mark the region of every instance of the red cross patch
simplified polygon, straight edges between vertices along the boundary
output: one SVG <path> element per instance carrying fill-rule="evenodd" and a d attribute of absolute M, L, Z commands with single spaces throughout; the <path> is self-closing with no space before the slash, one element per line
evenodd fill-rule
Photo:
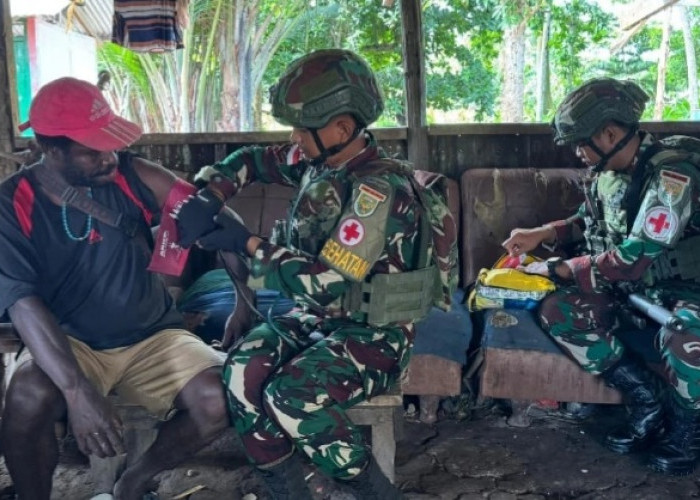
<path fill-rule="evenodd" d="M 669 235 L 675 234 L 678 226 L 678 220 L 676 215 L 666 207 L 662 206 L 658 206 L 652 208 L 646 212 L 645 216 L 644 233 L 650 238 L 654 240 L 666 240 Z"/>
<path fill-rule="evenodd" d="M 346 246 L 353 246 L 359 243 L 363 240 L 365 232 L 364 226 L 362 224 L 359 220 L 353 218 L 349 218 L 343 221 L 338 231 L 338 235 L 340 243 Z"/>

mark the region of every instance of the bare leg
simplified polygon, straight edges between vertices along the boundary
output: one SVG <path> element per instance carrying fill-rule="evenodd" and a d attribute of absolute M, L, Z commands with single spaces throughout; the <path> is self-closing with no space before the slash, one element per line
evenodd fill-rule
<path fill-rule="evenodd" d="M 19 499 L 49 500 L 52 488 L 52 476 L 58 461 L 58 445 L 55 433 L 55 423 L 65 416 L 65 403 L 59 390 L 41 370 L 30 360 L 18 368 L 14 374 L 7 392 L 4 413 L 0 427 L 0 435 L 7 466 Z"/>
<path fill-rule="evenodd" d="M 143 494 L 147 492 L 150 481 L 157 473 L 174 467 L 193 455 L 216 438 L 228 425 L 228 421 L 220 367 L 205 370 L 193 378 L 183 389 L 175 400 L 175 406 L 179 411 L 169 420 L 162 425 L 156 439 L 149 449 L 135 462 L 129 465 L 115 485 L 114 494 L 116 500 L 140 500 Z"/>

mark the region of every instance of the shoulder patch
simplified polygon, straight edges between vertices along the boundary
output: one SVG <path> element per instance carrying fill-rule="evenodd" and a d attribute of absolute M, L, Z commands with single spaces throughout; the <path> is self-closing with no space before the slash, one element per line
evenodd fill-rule
<path fill-rule="evenodd" d="M 665 204 L 673 205 L 682 201 L 690 183 L 690 177 L 674 171 L 666 170 L 660 170 L 660 180 L 658 194 L 659 200 Z"/>
<path fill-rule="evenodd" d="M 338 233 L 339 242 L 344 245 L 350 247 L 354 246 L 362 242 L 364 238 L 365 232 L 364 226 L 358 219 L 348 218 L 341 223 Z"/>
<path fill-rule="evenodd" d="M 367 217 L 373 214 L 379 204 L 385 202 L 388 196 L 364 183 L 361 183 L 358 188 L 358 192 L 353 205 L 354 212 L 360 217 Z"/>
<path fill-rule="evenodd" d="M 320 255 L 321 258 L 325 263 L 345 276 L 355 281 L 361 281 L 369 272 L 371 264 L 368 260 L 350 250 L 334 240 L 330 239 L 325 242 Z"/>
<path fill-rule="evenodd" d="M 655 241 L 666 241 L 670 236 L 675 234 L 678 229 L 678 218 L 674 212 L 664 206 L 657 206 L 651 208 L 644 213 L 645 220 L 643 230 L 646 236 Z"/>
<path fill-rule="evenodd" d="M 394 197 L 394 187 L 386 180 L 379 177 L 366 176 L 354 183 L 351 203 L 346 204 L 342 217 L 329 238 L 324 244 L 319 257 L 321 261 L 347 278 L 356 282 L 363 281 L 383 251 L 386 243 L 386 227 Z"/>

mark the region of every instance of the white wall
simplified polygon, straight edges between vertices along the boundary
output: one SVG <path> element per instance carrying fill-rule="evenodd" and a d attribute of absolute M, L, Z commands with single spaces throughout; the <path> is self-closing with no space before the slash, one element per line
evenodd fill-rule
<path fill-rule="evenodd" d="M 66 32 L 65 27 L 47 23 L 37 18 L 36 31 L 36 64 L 32 64 L 32 90 L 34 94 L 44 84 L 59 77 L 70 76 L 97 83 L 97 65 L 96 42 L 94 38 L 73 32 Z"/>

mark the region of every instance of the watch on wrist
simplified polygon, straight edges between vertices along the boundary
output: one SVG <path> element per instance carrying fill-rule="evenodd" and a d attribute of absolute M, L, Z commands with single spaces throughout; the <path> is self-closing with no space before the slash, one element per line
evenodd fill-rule
<path fill-rule="evenodd" d="M 549 276 L 550 279 L 556 283 L 561 282 L 560 276 L 556 272 L 556 268 L 565 260 L 559 256 L 554 256 L 556 257 L 551 257 L 546 260 L 547 267 Z"/>

